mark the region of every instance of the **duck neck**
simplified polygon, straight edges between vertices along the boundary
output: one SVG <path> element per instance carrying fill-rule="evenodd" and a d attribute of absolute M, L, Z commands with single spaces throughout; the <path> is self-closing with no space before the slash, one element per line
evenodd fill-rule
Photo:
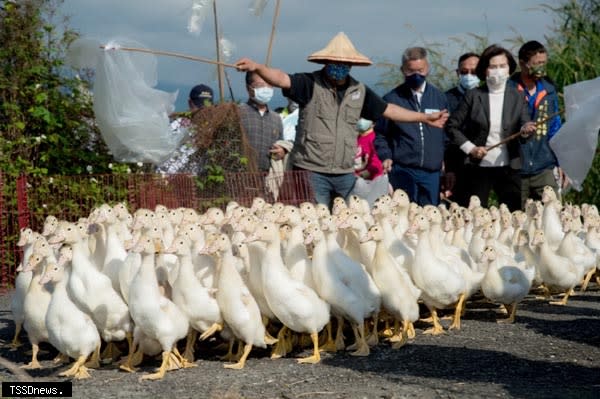
<path fill-rule="evenodd" d="M 67 290 L 67 286 L 70 275 L 70 272 L 65 268 L 62 278 L 54 283 L 54 287 L 52 291 L 52 297 L 56 297 L 60 300 L 69 300 L 69 298 Z"/>
<path fill-rule="evenodd" d="M 429 228 L 425 230 L 421 230 L 418 234 L 417 251 L 418 251 L 423 254 L 427 254 L 431 255 L 432 251 L 430 240 L 429 232 Z"/>
<path fill-rule="evenodd" d="M 177 280 L 186 281 L 190 281 L 190 279 L 195 278 L 192 260 L 191 251 L 181 254 L 177 255 L 179 264 L 178 275 Z"/>
<path fill-rule="evenodd" d="M 142 253 L 142 262 L 138 273 L 142 277 L 144 281 L 150 282 L 154 285 L 156 285 L 156 289 L 158 289 L 158 283 L 156 275 L 155 264 L 155 260 L 156 254 L 152 253 Z"/>
<path fill-rule="evenodd" d="M 369 266 L 368 266 L 371 270 L 379 266 L 383 266 L 388 260 L 391 256 L 386 246 L 382 240 L 375 241 L 375 250 L 373 260 Z"/>
<path fill-rule="evenodd" d="M 94 257 L 97 257 L 102 263 L 106 255 L 107 249 L 107 232 L 105 227 L 103 223 L 97 223 L 99 230 L 99 234 L 94 234 L 95 240 L 95 244 Z M 101 266 L 101 264 L 97 266 Z"/>
<path fill-rule="evenodd" d="M 236 259 L 232 252 L 231 248 L 229 248 L 219 253 L 219 256 L 217 260 L 218 265 L 216 269 L 217 270 L 216 274 L 217 286 L 220 287 L 225 287 L 236 281 L 240 279 L 239 273 L 234 265 Z"/>

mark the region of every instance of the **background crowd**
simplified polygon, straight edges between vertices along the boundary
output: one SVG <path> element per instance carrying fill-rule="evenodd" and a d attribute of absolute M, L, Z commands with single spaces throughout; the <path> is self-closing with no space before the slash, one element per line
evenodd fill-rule
<path fill-rule="evenodd" d="M 334 198 L 357 194 L 372 200 L 377 196 L 399 188 L 404 190 L 412 201 L 422 205 L 451 201 L 466 207 L 474 195 L 486 207 L 492 195 L 513 210 L 524 208 L 527 198 L 540 199 L 543 188 L 549 184 L 558 193 L 568 183 L 548 142 L 561 126 L 557 92 L 546 72 L 548 54 L 544 44 L 531 40 L 520 47 L 516 59 L 510 51 L 497 45 L 491 45 L 480 54 L 470 52 L 460 55 L 456 69 L 457 85 L 444 93 L 428 80 L 430 65 L 427 48 L 413 47 L 404 50 L 399 68 L 405 80 L 382 97 L 350 75 L 351 67 L 371 65 L 371 60 L 356 50 L 348 37 L 340 32 L 322 49 L 310 55 L 308 60 L 324 66 L 313 72 L 292 74 L 243 58 L 236 63 L 238 70 L 246 72 L 247 101 L 239 105 L 241 127 L 254 151 L 255 161 L 261 172 L 272 171 L 274 161 L 286 160 L 285 169 L 309 171 L 316 202 L 331 205 Z M 213 90 L 200 84 L 190 91 L 190 110 L 213 104 Z M 289 102 L 287 107 L 274 110 L 268 107 L 275 88 L 280 88 Z M 293 112 L 295 129 L 284 131 L 283 120 Z M 159 171 L 176 172 L 171 159 Z M 183 153 L 190 152 L 189 143 L 184 143 Z M 175 128 L 186 124 L 177 119 Z"/>

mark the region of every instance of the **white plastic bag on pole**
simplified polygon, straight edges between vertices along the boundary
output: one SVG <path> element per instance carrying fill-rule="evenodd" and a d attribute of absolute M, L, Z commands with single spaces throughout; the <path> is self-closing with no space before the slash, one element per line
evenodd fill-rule
<path fill-rule="evenodd" d="M 115 160 L 122 162 L 144 162 L 159 164 L 169 158 L 182 141 L 184 134 L 170 129 L 169 114 L 174 111 L 177 92 L 170 93 L 153 88 L 157 83 L 157 73 L 156 56 L 149 54 L 118 50 L 122 47 L 145 48 L 139 44 L 126 39 L 110 41 L 99 54 L 96 60 L 93 94 L 95 116 L 102 136 Z M 93 54 L 92 49 L 85 49 L 86 44 L 99 47 L 96 42 L 90 41 L 87 43 L 75 42 L 73 60 L 82 60 L 84 54 Z"/>
<path fill-rule="evenodd" d="M 600 78 L 576 83 L 564 87 L 566 121 L 557 133 L 550 141 L 550 145 L 556 156 L 560 166 L 569 178 L 573 187 L 578 191 L 582 190 L 583 183 L 592 164 L 596 151 L 600 126 Z"/>

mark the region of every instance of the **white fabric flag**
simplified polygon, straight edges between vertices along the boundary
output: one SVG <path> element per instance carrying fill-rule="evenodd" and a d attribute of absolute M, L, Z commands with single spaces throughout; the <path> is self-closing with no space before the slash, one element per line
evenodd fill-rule
<path fill-rule="evenodd" d="M 573 187 L 578 191 L 582 191 L 582 185 L 595 157 L 600 127 L 600 77 L 595 79 L 580 82 L 564 87 L 565 109 L 565 122 L 557 133 L 550 141 L 550 145 L 556 156 L 560 166 L 569 178 Z"/>

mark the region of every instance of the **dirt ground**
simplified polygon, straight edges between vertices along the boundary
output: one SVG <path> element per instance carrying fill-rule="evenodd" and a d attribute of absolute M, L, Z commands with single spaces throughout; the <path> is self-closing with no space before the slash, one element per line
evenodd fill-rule
<path fill-rule="evenodd" d="M 162 381 L 138 381 L 142 373 L 152 372 L 160 361 L 150 359 L 144 362 L 139 372 L 130 375 L 108 364 L 91 372 L 91 379 L 73 382 L 73 398 L 101 398 L 325 398 L 387 398 L 578 398 L 600 398 L 600 286 L 592 284 L 586 293 L 577 293 L 565 307 L 549 305 L 547 301 L 528 296 L 519 307 L 515 325 L 497 324 L 498 307 L 483 301 L 469 301 L 461 331 L 451 331 L 441 336 L 426 336 L 421 333 L 429 325 L 418 323 L 416 338 L 403 348 L 392 350 L 389 343 L 382 342 L 365 358 L 353 357 L 344 352 L 323 353 L 321 363 L 315 365 L 297 364 L 293 357 L 309 354 L 298 351 L 288 358 L 271 360 L 267 350 L 253 350 L 244 370 L 225 370 L 214 345 L 202 344 L 196 348 L 197 367 L 169 372 Z M 14 326 L 9 308 L 9 294 L 0 297 L 0 356 L 21 365 L 30 361 L 25 353 L 29 345 L 13 351 L 5 345 L 13 336 Z M 64 381 L 56 374 L 66 368 L 54 366 L 51 359 L 57 354 L 51 346 L 43 344 L 47 352 L 39 357 L 44 368 L 30 372 L 35 381 Z M 0 366 L 0 381 L 20 381 L 10 372 Z"/>

